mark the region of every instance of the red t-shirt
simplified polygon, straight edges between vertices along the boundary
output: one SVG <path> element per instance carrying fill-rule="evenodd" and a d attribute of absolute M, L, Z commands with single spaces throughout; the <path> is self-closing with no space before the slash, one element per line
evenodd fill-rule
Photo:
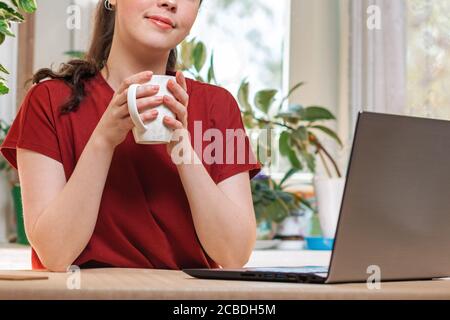
<path fill-rule="evenodd" d="M 85 248 L 73 264 L 83 267 L 109 267 L 176 269 L 201 267 L 208 268 L 219 267 L 204 251 L 196 234 L 187 197 L 175 165 L 167 153 L 165 145 L 136 145 L 131 130 L 125 140 L 115 149 L 102 196 L 98 217 L 93 235 Z M 47 80 L 33 86 L 27 94 L 0 150 L 11 165 L 17 169 L 16 147 L 32 150 L 54 159 L 63 165 L 67 181 L 73 172 L 80 156 L 92 133 L 115 93 L 100 73 L 85 82 L 86 96 L 76 112 L 60 115 L 59 110 L 71 94 L 70 88 L 62 80 Z M 188 109 L 188 129 L 194 146 L 194 121 L 202 121 L 202 133 L 209 128 L 217 128 L 225 135 L 225 129 L 244 128 L 237 102 L 228 91 L 220 87 L 187 79 L 187 91 L 190 97 Z M 229 164 L 223 163 L 203 164 L 215 183 L 241 172 L 249 171 L 251 179 L 260 171 L 261 164 L 256 161 L 246 136 L 247 155 L 245 164 Z M 34 249 L 32 249 L 32 269 L 45 269 Z M 203 150 L 211 142 L 203 142 Z"/>

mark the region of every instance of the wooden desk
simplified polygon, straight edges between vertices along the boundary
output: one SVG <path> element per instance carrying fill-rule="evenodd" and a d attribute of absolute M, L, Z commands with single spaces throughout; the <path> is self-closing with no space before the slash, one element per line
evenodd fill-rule
<path fill-rule="evenodd" d="M 370 290 L 363 284 L 315 285 L 305 284 L 265 282 L 211 280 L 194 279 L 180 271 L 135 269 L 92 269 L 81 271 L 80 282 L 80 289 L 68 289 L 67 283 L 72 279 L 71 274 L 30 271 L 0 271 L 0 274 L 19 275 L 47 275 L 49 280 L 17 281 L 0 281 L 0 299 L 450 299 L 450 281 L 445 280 L 381 283 L 381 290 Z M 255 251 L 247 266 L 270 266 L 285 265 L 290 266 L 324 264 L 329 260 L 329 252 L 293 251 Z"/>
<path fill-rule="evenodd" d="M 67 285 L 69 274 L 26 271 L 11 271 L 7 274 L 34 275 L 48 275 L 50 280 L 16 281 L 0 281 L 0 299 L 148 299 L 450 299 L 450 281 L 442 280 L 415 282 L 398 282 L 382 283 L 381 290 L 370 290 L 363 284 L 317 285 L 288 283 L 212 280 L 205 280 L 193 279 L 180 271 L 160 270 L 128 269 L 92 269 L 81 271 L 81 289 L 68 289 Z"/>

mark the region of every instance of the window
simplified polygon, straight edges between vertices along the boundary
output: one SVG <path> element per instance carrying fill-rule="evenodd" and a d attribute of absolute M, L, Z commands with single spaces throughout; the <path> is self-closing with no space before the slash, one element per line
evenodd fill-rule
<path fill-rule="evenodd" d="M 214 64 L 216 76 L 218 83 L 229 90 L 236 97 L 240 82 L 246 77 L 250 84 L 250 100 L 255 92 L 264 89 L 275 89 L 285 93 L 287 85 L 283 79 L 287 79 L 284 74 L 285 50 L 287 46 L 290 0 L 281 0 L 275 2 L 271 0 L 216 0 L 214 1 L 205 1 L 202 5 L 196 22 L 188 39 L 195 37 L 205 43 L 208 49 L 214 51 Z M 280 171 L 284 174 L 288 165 L 286 159 L 279 159 L 271 169 L 274 174 Z M 257 132 L 249 132 L 256 153 Z M 277 152 L 277 144 L 275 143 L 273 152 Z"/>
<path fill-rule="evenodd" d="M 450 119 L 450 1 L 444 0 L 408 0 L 408 76 L 408 86 L 407 90 L 408 96 L 408 113 L 419 116 Z"/>
<path fill-rule="evenodd" d="M 203 41 L 207 46 L 209 50 L 214 49 L 216 77 L 219 83 L 235 94 L 242 79 L 246 76 L 250 82 L 251 90 L 255 91 L 265 88 L 282 89 L 283 69 L 283 59 L 286 29 L 285 22 L 288 15 L 289 4 L 288 0 L 273 1 L 269 0 L 216 0 L 212 1 L 205 1 L 202 5 L 196 22 L 190 34 L 190 38 L 195 37 Z"/>

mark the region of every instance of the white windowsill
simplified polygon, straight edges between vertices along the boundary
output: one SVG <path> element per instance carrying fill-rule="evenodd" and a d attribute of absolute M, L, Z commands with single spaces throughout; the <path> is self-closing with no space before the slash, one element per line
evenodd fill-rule
<path fill-rule="evenodd" d="M 330 251 L 287 250 L 254 250 L 249 261 L 246 265 L 246 267 L 265 267 L 288 266 L 300 266 L 315 265 L 324 266 L 328 265 L 331 253 Z M 11 244 L 0 245 L 0 270 L 27 270 L 31 269 L 31 254 L 30 247 L 26 246 Z"/>

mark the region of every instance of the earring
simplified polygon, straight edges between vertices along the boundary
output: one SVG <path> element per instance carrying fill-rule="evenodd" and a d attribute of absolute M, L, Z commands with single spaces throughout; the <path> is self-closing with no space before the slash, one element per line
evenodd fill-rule
<path fill-rule="evenodd" d="M 104 2 L 104 6 L 106 9 L 106 10 L 110 11 L 114 11 L 113 7 L 110 2 L 109 0 L 105 0 Z"/>

